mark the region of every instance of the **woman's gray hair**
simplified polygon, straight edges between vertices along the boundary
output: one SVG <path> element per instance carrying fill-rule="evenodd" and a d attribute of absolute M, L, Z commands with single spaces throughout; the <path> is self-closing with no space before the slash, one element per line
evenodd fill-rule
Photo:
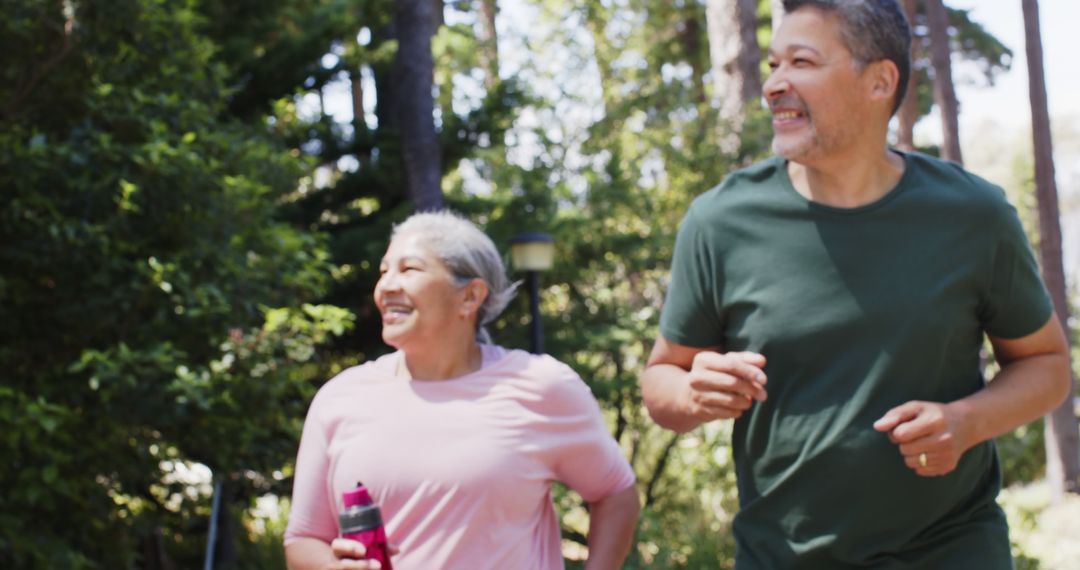
<path fill-rule="evenodd" d="M 520 282 L 510 282 L 501 257 L 492 240 L 471 222 L 456 214 L 445 211 L 415 213 L 393 228 L 391 240 L 406 234 L 414 236 L 446 265 L 459 285 L 463 286 L 473 279 L 480 279 L 486 283 L 489 293 L 477 312 L 477 341 L 491 344 L 491 339 L 485 327 L 501 313 L 513 297 Z"/>
<path fill-rule="evenodd" d="M 842 24 L 842 34 L 845 44 L 860 68 L 871 62 L 886 60 L 892 61 L 898 68 L 899 74 L 892 112 L 897 111 L 907 91 L 911 73 L 911 29 L 904 10 L 896 0 L 783 0 L 784 13 L 791 13 L 803 7 L 814 7 L 838 15 Z"/>

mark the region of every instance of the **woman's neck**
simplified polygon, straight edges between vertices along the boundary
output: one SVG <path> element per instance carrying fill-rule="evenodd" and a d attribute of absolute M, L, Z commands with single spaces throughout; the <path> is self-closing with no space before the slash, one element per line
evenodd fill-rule
<path fill-rule="evenodd" d="M 402 355 L 396 373 L 398 377 L 413 380 L 435 381 L 456 378 L 480 370 L 482 363 L 482 350 L 474 338 L 468 338 L 467 342 L 445 342 L 440 344 L 440 348 L 427 347 L 414 350 L 402 349 Z"/>

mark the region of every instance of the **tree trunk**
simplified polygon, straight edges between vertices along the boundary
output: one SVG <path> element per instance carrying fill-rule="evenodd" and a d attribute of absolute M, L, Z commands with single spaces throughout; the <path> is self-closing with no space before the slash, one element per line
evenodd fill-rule
<path fill-rule="evenodd" d="M 756 32 L 757 26 L 757 0 L 707 0 L 706 15 L 714 84 L 714 93 L 720 105 L 720 117 L 731 129 L 722 136 L 721 148 L 727 152 L 732 152 L 738 149 L 739 136 L 745 117 L 745 105 L 761 96 L 762 89 L 760 70 L 761 50 L 757 42 Z"/>
<path fill-rule="evenodd" d="M 162 531 L 160 526 L 155 525 L 152 529 L 150 534 L 142 540 L 142 566 L 143 570 L 176 570 L 176 565 L 170 557 L 164 543 Z"/>
<path fill-rule="evenodd" d="M 1022 0 L 1027 56 L 1034 150 L 1036 191 L 1039 219 L 1039 249 L 1044 280 L 1049 291 L 1057 316 L 1067 326 L 1069 319 L 1062 254 L 1062 241 L 1050 126 L 1043 63 L 1038 5 L 1037 0 Z M 1074 408 L 1075 380 L 1070 374 L 1071 388 L 1068 398 L 1049 415 L 1045 424 L 1045 440 L 1047 455 L 1047 478 L 1050 483 L 1054 502 L 1059 502 L 1067 492 L 1080 492 L 1080 430 Z"/>
<path fill-rule="evenodd" d="M 371 62 L 371 66 L 375 87 L 376 104 L 374 112 L 378 127 L 376 132 L 382 140 L 389 135 L 396 139 L 400 123 L 399 119 L 401 103 L 400 98 L 399 74 L 395 63 L 382 60 Z M 376 30 L 372 30 L 372 41 L 369 49 L 374 51 L 388 41 L 394 40 L 397 36 L 397 29 L 396 24 L 392 21 Z"/>
<path fill-rule="evenodd" d="M 354 132 L 354 140 L 359 140 L 362 134 L 366 129 L 365 115 L 363 105 L 363 98 L 362 75 L 359 68 L 350 72 L 350 76 L 352 99 L 353 120 Z"/>
<path fill-rule="evenodd" d="M 757 33 L 758 24 L 757 11 L 758 2 L 754 0 L 737 0 L 740 39 L 740 50 L 738 56 L 738 66 L 742 75 L 742 99 L 746 104 L 759 100 L 762 95 L 762 79 L 761 75 L 762 51 L 758 42 Z"/>
<path fill-rule="evenodd" d="M 398 106 L 401 143 L 407 194 L 417 211 L 440 210 L 444 203 L 441 188 L 441 151 L 434 121 L 434 97 L 433 93 L 434 67 L 431 42 L 441 16 L 436 9 L 437 3 L 430 0 L 396 0 L 395 5 L 395 24 L 398 47 L 395 62 L 399 100 Z"/>
<path fill-rule="evenodd" d="M 692 68 L 695 99 L 699 104 L 705 104 L 707 100 L 704 78 L 708 70 L 705 58 L 701 57 L 700 26 L 700 19 L 695 14 L 687 17 L 683 22 L 683 26 L 680 36 L 680 42 L 686 55 L 687 60 Z"/>
<path fill-rule="evenodd" d="M 222 478 L 220 505 L 218 513 L 218 532 L 214 555 L 214 562 L 215 568 L 236 568 L 238 561 L 238 555 L 236 544 L 238 535 L 231 507 L 235 501 L 236 489 L 235 474 Z"/>
<path fill-rule="evenodd" d="M 913 134 L 914 127 L 918 119 L 917 75 L 912 68 L 906 93 L 897 114 L 898 125 L 897 148 L 909 152 L 915 150 Z M 909 22 L 913 29 L 916 15 L 916 0 L 904 0 L 903 4 Z M 912 41 L 911 58 L 914 63 L 916 56 L 916 42 Z"/>
<path fill-rule="evenodd" d="M 480 21 L 481 25 L 480 44 L 480 61 L 485 73 L 485 86 L 490 90 L 494 87 L 499 78 L 499 62 L 496 23 L 497 0 L 479 0 L 480 6 Z"/>
<path fill-rule="evenodd" d="M 782 0 L 770 0 L 772 30 L 774 34 L 779 27 L 784 14 Z"/>
<path fill-rule="evenodd" d="M 941 0 L 926 0 L 927 19 L 930 34 L 931 58 L 934 71 L 934 97 L 942 119 L 943 134 L 942 157 L 960 164 L 963 163 L 959 139 L 958 116 L 959 112 L 951 72 L 951 49 L 948 28 L 948 19 L 946 10 Z"/>
<path fill-rule="evenodd" d="M 445 24 L 445 4 L 444 0 L 431 0 L 432 4 L 432 8 L 434 11 L 434 31 Z"/>
<path fill-rule="evenodd" d="M 599 2 L 587 2 L 585 6 L 586 26 L 593 40 L 594 58 L 597 66 L 600 79 L 601 96 L 603 103 L 603 115 L 607 116 L 618 104 L 614 91 L 615 75 L 613 68 L 613 62 L 618 55 L 607 40 L 604 31 L 609 17 L 608 8 Z"/>

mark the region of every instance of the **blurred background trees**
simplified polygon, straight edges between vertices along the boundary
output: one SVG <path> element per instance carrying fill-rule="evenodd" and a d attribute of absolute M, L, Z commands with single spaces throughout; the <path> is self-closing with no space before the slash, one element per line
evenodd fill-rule
<path fill-rule="evenodd" d="M 7 568 L 186 568 L 199 566 L 207 546 L 212 482 L 220 483 L 224 509 L 215 551 L 218 568 L 281 567 L 280 540 L 299 429 L 311 395 L 332 374 L 385 352 L 370 294 L 391 225 L 416 208 L 448 206 L 476 220 L 502 247 L 521 230 L 543 230 L 555 237 L 558 262 L 542 279 L 546 350 L 571 364 L 590 384 L 635 469 L 646 508 L 629 568 L 729 567 L 734 547 L 726 528 L 737 507 L 726 425 L 711 425 L 679 438 L 652 425 L 642 408 L 635 382 L 654 338 L 676 228 L 691 199 L 734 169 L 767 155 L 771 131 L 757 98 L 776 2 L 632 0 L 608 2 L 477 0 L 186 0 L 6 1 L 0 25 L 0 184 L 0 366 L 6 373 L 0 389 L 0 449 L 9 459 L 0 476 L 0 565 Z M 915 87 L 896 139 L 913 147 L 912 126 L 933 108 L 935 82 L 943 81 L 926 4 L 907 2 L 915 21 Z M 987 85 L 1010 66 L 1011 52 L 962 12 L 944 6 L 950 58 L 975 64 Z M 1002 440 L 1009 481 L 1042 477 L 1042 434 L 1029 429 Z M 515 348 L 528 346 L 528 305 L 523 297 L 493 327 L 496 341 Z M 584 510 L 576 495 L 557 492 L 570 560 L 581 552 Z"/>
<path fill-rule="evenodd" d="M 1039 230 L 1036 239 L 1044 279 L 1054 305 L 1055 312 L 1063 323 L 1069 323 L 1071 311 L 1068 303 L 1067 288 L 1063 263 L 1061 221 L 1053 155 L 1053 148 L 1047 99 L 1038 6 L 1037 0 L 1023 0 L 1022 5 L 1028 66 L 1029 92 L 1032 121 L 1035 191 L 1038 210 Z M 1046 424 L 1047 444 L 1047 477 L 1051 484 L 1055 503 L 1063 500 L 1065 492 L 1080 493 L 1080 435 L 1075 404 L 1070 397 L 1048 416 Z M 1075 393 L 1075 375 L 1072 376 L 1070 395 Z"/>

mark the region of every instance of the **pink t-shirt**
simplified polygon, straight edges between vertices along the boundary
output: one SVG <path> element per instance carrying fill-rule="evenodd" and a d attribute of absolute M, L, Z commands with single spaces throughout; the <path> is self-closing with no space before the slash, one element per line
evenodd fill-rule
<path fill-rule="evenodd" d="M 401 352 L 346 370 L 325 384 L 313 400 L 305 422 L 296 465 L 291 512 L 284 543 L 308 536 L 328 542 L 338 536 L 337 513 L 342 509 L 341 494 L 362 481 L 381 508 L 389 540 L 401 549 L 393 561 L 396 570 L 563 569 L 558 521 L 549 492 L 552 481 L 561 481 L 592 502 L 628 488 L 634 481 L 634 473 L 605 426 L 595 399 L 576 373 L 554 358 L 482 344 L 482 369 L 464 376 L 444 381 L 410 381 L 394 377 Z"/>

